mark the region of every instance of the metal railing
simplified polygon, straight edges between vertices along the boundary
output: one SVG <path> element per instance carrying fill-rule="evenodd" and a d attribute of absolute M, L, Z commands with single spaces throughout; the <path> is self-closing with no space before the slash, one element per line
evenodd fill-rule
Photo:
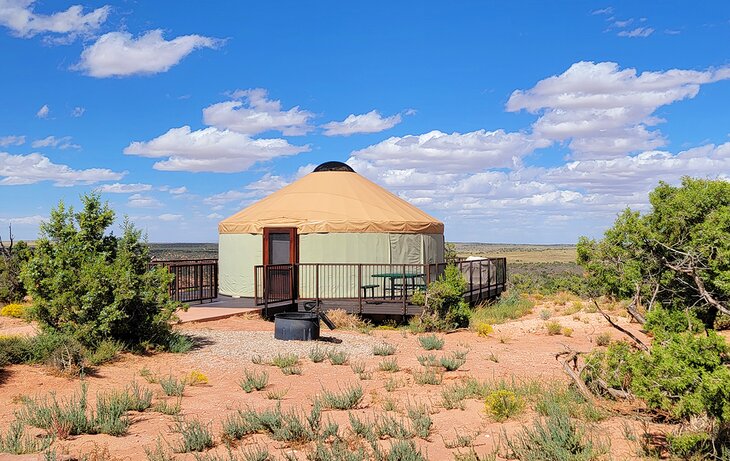
<path fill-rule="evenodd" d="M 392 308 L 399 304 L 404 314 L 410 305 L 413 294 L 424 289 L 442 275 L 446 267 L 445 263 L 433 264 L 301 263 L 285 265 L 254 266 L 255 301 L 258 306 L 275 302 L 301 300 L 336 300 L 356 302 L 361 313 L 365 304 L 390 304 Z M 463 296 L 472 303 L 497 296 L 506 288 L 506 258 L 489 258 L 475 261 L 460 261 L 456 263 L 468 284 Z"/>
<path fill-rule="evenodd" d="M 218 259 L 198 259 L 196 260 L 159 260 L 150 262 L 150 266 L 160 266 L 165 268 L 175 276 L 169 288 L 170 295 L 174 300 L 185 303 L 211 301 L 218 297 Z"/>

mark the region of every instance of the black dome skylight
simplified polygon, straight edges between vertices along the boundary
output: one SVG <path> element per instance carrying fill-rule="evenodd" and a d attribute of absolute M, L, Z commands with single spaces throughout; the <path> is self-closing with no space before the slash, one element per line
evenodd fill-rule
<path fill-rule="evenodd" d="M 339 171 L 354 172 L 354 170 L 348 165 L 342 162 L 336 161 L 330 161 L 323 163 L 318 166 L 313 170 L 314 172 L 333 171 Z"/>

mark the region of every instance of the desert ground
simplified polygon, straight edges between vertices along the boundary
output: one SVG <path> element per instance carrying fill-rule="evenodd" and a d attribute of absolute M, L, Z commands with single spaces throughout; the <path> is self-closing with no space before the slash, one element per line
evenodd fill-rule
<path fill-rule="evenodd" d="M 486 459 L 504 459 L 508 452 L 504 440 L 536 420 L 535 402 L 552 386 L 565 389 L 570 383 L 555 355 L 567 348 L 587 352 L 596 346 L 596 338 L 603 333 L 619 337 L 598 314 L 587 312 L 580 301 L 538 299 L 532 313 L 518 320 L 494 326 L 494 331 L 484 337 L 467 330 L 443 335 L 443 350 L 425 351 L 416 335 L 404 330 L 374 329 L 368 332 L 322 329 L 323 340 L 315 342 L 274 341 L 272 323 L 250 315 L 208 322 L 181 324 L 175 328 L 196 338 L 197 346 L 186 354 L 159 353 L 141 356 L 125 353 L 116 361 L 94 369 L 85 377 L 91 406 L 97 392 L 123 388 L 134 381 L 155 393 L 151 410 L 130 413 L 131 423 L 127 435 L 116 437 L 105 435 L 80 435 L 53 442 L 53 450 L 73 456 L 109 454 L 105 459 L 146 459 L 145 449 L 153 449 L 159 441 L 172 453 L 182 439 L 173 429 L 177 418 L 196 419 L 210 426 L 216 446 L 211 453 L 226 453 L 221 422 L 238 410 L 272 408 L 280 404 L 283 410 L 294 409 L 309 413 L 314 401 L 327 390 L 338 392 L 361 385 L 364 397 L 353 410 L 324 410 L 322 420 L 338 422 L 340 436 L 354 444 L 348 413 L 370 420 L 387 414 L 405 422 L 408 409 L 425 404 L 433 424 L 427 437 L 411 437 L 429 460 L 452 459 L 472 451 Z M 7 367 L 0 378 L 0 430 L 6 431 L 26 399 L 54 396 L 60 401 L 80 393 L 81 380 L 55 376 L 43 367 L 17 365 Z M 463 408 L 445 408 L 443 391 L 456 385 L 471 377 L 497 388 L 500 384 L 510 389 L 526 389 L 524 410 L 500 423 L 485 412 L 483 398 L 468 398 L 462 402 Z M 580 420 L 579 424 L 595 442 L 607 448 L 606 459 L 633 459 L 636 455 L 636 446 L 625 437 L 641 424 L 612 408 L 594 422 Z M 167 415 L 153 409 L 160 402 L 175 403 L 176 397 L 166 397 L 153 377 L 173 376 L 182 379 L 193 371 L 204 374 L 208 383 L 185 386 L 179 416 Z M 466 353 L 466 361 L 457 371 L 443 372 L 441 384 L 419 384 L 416 379 L 424 369 L 417 357 L 426 355 L 447 356 L 455 351 Z M 255 433 L 233 443 L 244 449 L 266 447 L 276 460 L 293 455 L 303 461 L 314 444 L 291 444 L 272 440 L 268 435 Z M 315 363 L 307 356 L 313 347 L 347 352 L 347 364 Z M 297 353 L 301 374 L 288 375 L 266 362 L 278 354 Z M 246 370 L 269 373 L 268 384 L 263 390 L 246 393 L 239 384 Z M 33 334 L 34 327 L 19 320 L 0 317 L 0 335 Z M 549 335 L 546 329 L 547 318 L 573 330 L 570 335 Z M 373 347 L 385 343 L 395 346 L 394 356 L 386 357 L 373 355 Z M 381 361 L 396 359 L 399 371 L 380 371 Z M 44 459 L 38 455 L 0 455 L 0 460 Z M 635 326 L 622 317 L 615 316 L 622 325 L 643 337 Z M 176 453 L 172 459 L 196 459 L 192 453 Z M 364 379 L 352 369 L 364 365 Z M 389 447 L 389 437 L 382 437 L 381 446 Z"/>

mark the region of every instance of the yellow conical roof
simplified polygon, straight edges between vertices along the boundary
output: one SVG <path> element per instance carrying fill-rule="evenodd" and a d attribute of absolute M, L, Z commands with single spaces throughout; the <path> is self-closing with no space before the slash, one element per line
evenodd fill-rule
<path fill-rule="evenodd" d="M 296 227 L 299 234 L 314 233 L 339 233 L 346 232 L 442 234 L 444 230 L 443 223 L 364 177 L 352 171 L 315 171 L 231 216 L 219 222 L 219 234 L 237 234 L 241 233 L 262 234 L 265 227 Z"/>

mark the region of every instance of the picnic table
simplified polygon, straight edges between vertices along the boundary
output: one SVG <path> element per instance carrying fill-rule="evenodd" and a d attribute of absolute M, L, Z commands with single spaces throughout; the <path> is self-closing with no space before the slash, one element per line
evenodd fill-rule
<path fill-rule="evenodd" d="M 411 292 L 414 292 L 416 287 L 416 279 L 424 277 L 424 273 L 385 272 L 387 273 L 380 273 L 372 274 L 372 277 L 385 279 L 389 280 L 389 286 L 388 288 L 384 282 L 383 287 L 383 297 L 386 297 L 387 291 L 390 291 L 390 296 L 392 300 L 395 296 L 395 291 L 405 289 L 405 294 L 408 295 L 408 288 L 411 288 Z M 402 279 L 402 283 L 397 283 L 395 282 Z"/>

